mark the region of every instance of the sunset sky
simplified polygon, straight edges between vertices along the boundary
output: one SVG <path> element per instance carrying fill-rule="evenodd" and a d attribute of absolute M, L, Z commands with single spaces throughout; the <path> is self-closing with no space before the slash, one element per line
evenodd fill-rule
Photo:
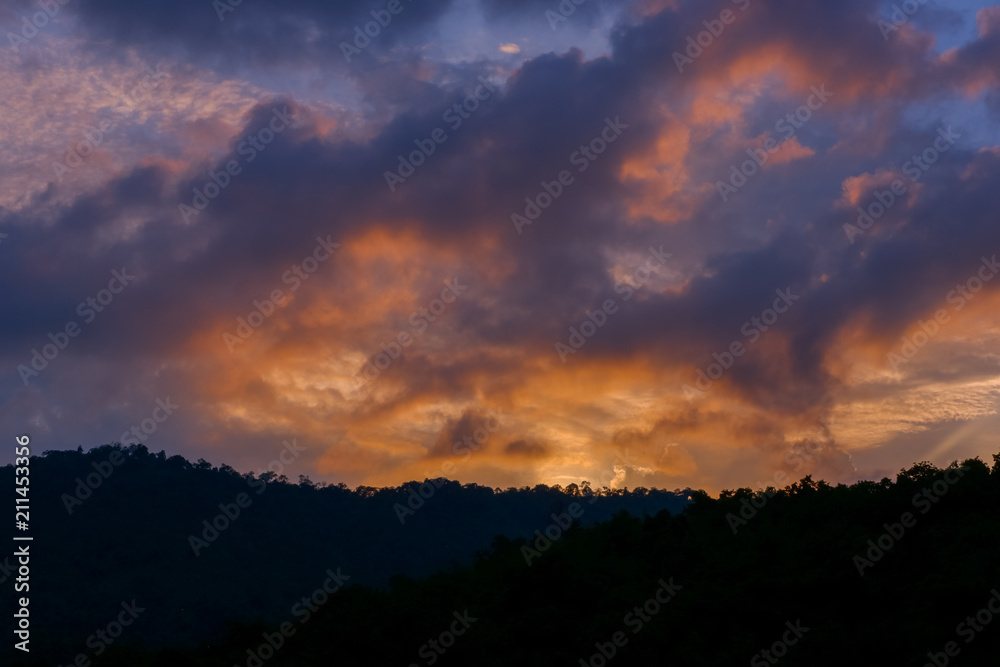
<path fill-rule="evenodd" d="M 8 438 L 28 432 L 37 451 L 143 441 L 150 449 L 260 472 L 293 441 L 305 451 L 282 471 L 290 477 L 380 486 L 439 476 L 502 487 L 591 480 L 594 485 L 719 488 L 771 485 L 776 472 L 842 481 L 888 476 L 918 460 L 948 461 L 1000 452 L 1000 263 L 1000 7 L 962 1 L 776 0 L 584 0 L 246 1 L 10 0 L 1 7 L 0 304 L 0 424 Z"/>

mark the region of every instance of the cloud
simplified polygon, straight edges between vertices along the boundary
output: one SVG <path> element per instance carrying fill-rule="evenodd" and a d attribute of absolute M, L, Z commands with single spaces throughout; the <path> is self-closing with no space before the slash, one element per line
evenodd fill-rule
<path fill-rule="evenodd" d="M 887 41 L 876 26 L 873 2 L 755 2 L 681 74 L 672 55 L 731 3 L 642 3 L 602 28 L 609 52 L 589 59 L 580 48 L 530 55 L 498 37 L 499 51 L 477 59 L 438 59 L 432 49 L 451 3 L 409 4 L 357 63 L 346 64 L 338 45 L 372 11 L 368 4 L 245 3 L 219 21 L 208 3 L 182 3 L 168 12 L 105 0 L 80 1 L 76 37 L 56 37 L 21 60 L 3 55 L 1 76 L 18 94 L 4 102 L 14 162 L 42 169 L 110 111 L 89 81 L 127 82 L 146 65 L 163 64 L 170 74 L 109 141 L 63 179 L 11 180 L 0 196 L 4 285 L 0 305 L 15 316 L 0 332 L 6 375 L 0 383 L 0 420 L 9 430 L 40 429 L 57 447 L 111 440 L 168 393 L 185 407 L 155 437 L 168 449 L 251 467 L 272 459 L 274 443 L 295 435 L 311 449 L 301 463 L 334 480 L 381 484 L 421 478 L 451 460 L 460 479 L 501 485 L 593 477 L 612 469 L 619 484 L 737 486 L 770 473 L 790 448 L 811 438 L 824 445 L 811 470 L 842 480 L 853 474 L 852 449 L 887 447 L 867 470 L 897 462 L 896 433 L 961 419 L 980 424 L 991 415 L 990 391 L 977 390 L 1000 353 L 992 313 L 997 283 L 988 283 L 901 373 L 892 373 L 887 355 L 976 271 L 982 255 L 1000 251 L 995 218 L 1000 155 L 972 137 L 995 134 L 997 115 L 951 117 L 939 102 L 1000 95 L 991 58 L 998 46 L 989 10 L 979 13 L 979 38 L 950 52 L 935 52 L 933 34 L 918 25 Z M 870 230 L 849 243 L 843 227 L 950 123 L 963 135 Z M 723 202 L 715 185 L 823 83 L 836 94 L 736 193 Z M 77 308 L 123 266 L 139 277 L 26 386 L 16 370 L 78 314 Z M 692 399 L 682 390 L 737 342 L 746 349 L 704 395 Z M 614 311 L 564 364 L 555 350 L 610 300 Z M 509 416 L 500 431 L 465 456 L 453 446 L 474 434 L 494 407 Z M 482 7 L 512 25 L 541 21 L 546 2 Z M 774 303 L 776 290 L 791 290 L 800 299 L 773 322 L 753 326 Z M 650 249 L 663 247 L 673 256 L 642 282 L 634 279 Z M 510 219 L 547 193 L 551 201 L 519 235 Z M 839 419 L 835 433 L 813 434 L 825 418 L 854 412 L 858 427 Z M 943 383 L 956 398 L 938 411 L 929 388 Z M 391 191 L 385 173 L 401 174 L 400 161 L 421 162 Z M 864 435 L 877 406 L 885 406 L 879 439 Z M 310 263 L 317 242 L 340 244 L 328 260 Z M 392 361 L 371 381 L 355 380 L 384 355 Z M 295 125 L 263 133 L 286 106 Z M 181 215 L 199 194 L 216 192 L 197 214 Z M 628 126 L 613 143 L 602 137 L 609 123 Z M 445 304 L 446 280 L 469 286 Z M 99 43 L 123 47 L 118 59 L 97 52 Z M 253 333 L 229 347 L 243 320 Z M 630 465 L 614 459 L 625 448 L 635 457 Z"/>

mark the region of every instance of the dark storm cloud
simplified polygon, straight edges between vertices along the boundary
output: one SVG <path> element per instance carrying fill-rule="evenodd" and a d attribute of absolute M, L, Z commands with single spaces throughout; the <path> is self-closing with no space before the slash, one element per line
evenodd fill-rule
<path fill-rule="evenodd" d="M 154 50 L 163 57 L 180 52 L 196 60 L 228 69 L 282 67 L 308 65 L 339 69 L 359 67 L 361 71 L 374 66 L 395 46 L 418 47 L 427 41 L 430 32 L 440 27 L 440 19 L 457 5 L 453 0 L 393 0 L 394 13 L 388 12 L 388 0 L 349 0 L 331 3 L 320 0 L 260 0 L 232 3 L 228 0 L 197 0 L 159 1 L 138 4 L 124 0 L 77 0 L 74 5 L 95 45 L 125 45 Z M 481 6 L 489 20 L 530 21 L 548 27 L 545 10 L 558 10 L 559 2 L 523 1 L 508 3 L 488 1 Z M 570 18 L 577 27 L 591 27 L 600 15 L 603 3 L 593 0 L 575 8 Z M 343 43 L 355 47 L 346 59 Z M 365 25 L 377 21 L 383 25 L 372 25 L 365 36 Z"/>
<path fill-rule="evenodd" d="M 339 43 L 343 41 L 353 42 L 355 27 L 374 20 L 371 11 L 385 12 L 387 3 L 368 0 L 349 0 L 331 3 L 320 0 L 264 0 L 231 4 L 226 0 L 214 3 L 203 0 L 185 0 L 136 3 L 125 0 L 77 0 L 75 4 L 88 32 L 95 38 L 116 44 L 158 48 L 164 55 L 178 49 L 198 57 L 205 57 L 232 65 L 263 67 L 309 62 L 315 64 L 346 65 Z M 404 36 L 431 26 L 452 5 L 452 0 L 399 0 L 402 11 L 394 15 L 370 47 L 381 50 Z M 220 5 L 232 10 L 218 10 Z"/>
<path fill-rule="evenodd" d="M 547 456 L 547 450 L 545 446 L 536 442 L 530 442 L 523 440 L 518 440 L 507 443 L 504 448 L 504 453 L 511 456 L 527 458 L 540 458 Z"/>
<path fill-rule="evenodd" d="M 519 18 L 526 21 L 530 21 L 535 18 L 546 25 L 553 25 L 558 29 L 568 21 L 580 22 L 590 26 L 605 11 L 630 6 L 633 2 L 610 2 L 605 0 L 528 0 L 480 0 L 480 4 L 489 18 Z M 547 12 L 557 14 L 562 18 L 554 18 L 550 21 Z"/>
<path fill-rule="evenodd" d="M 634 46 L 617 51 L 614 57 L 584 63 L 579 52 L 541 57 L 527 63 L 502 91 L 497 91 L 396 193 L 387 192 L 382 174 L 441 123 L 441 111 L 473 89 L 475 71 L 465 74 L 466 88 L 441 89 L 424 83 L 429 99 L 391 122 L 367 145 L 297 137 L 295 129 L 277 139 L 202 215 L 212 218 L 209 251 L 184 265 L 189 288 L 212 294 L 233 281 L 225 275 L 249 276 L 241 267 L 259 269 L 262 261 L 278 266 L 293 260 L 304 239 L 323 232 L 344 238 L 373 219 L 414 225 L 412 210 L 419 210 L 422 232 L 453 243 L 492 227 L 505 227 L 509 216 L 568 164 L 570 152 L 599 134 L 606 117 L 620 117 L 631 126 L 619 145 L 611 147 L 521 239 L 509 233 L 504 242 L 521 267 L 497 296 L 518 307 L 485 319 L 473 300 L 464 310 L 466 326 L 479 326 L 482 340 L 533 339 L 539 347 L 612 292 L 601 250 L 604 243 L 623 237 L 612 221 L 618 216 L 615 169 L 635 147 L 649 141 L 655 127 L 640 105 L 648 93 L 628 73 L 630 56 L 639 59 Z M 816 248 L 800 237 L 776 242 L 759 250 L 713 257 L 704 266 L 709 277 L 696 278 L 684 295 L 637 301 L 589 346 L 587 354 L 664 350 L 664 362 L 684 356 L 695 339 L 703 350 L 725 349 L 744 319 L 776 289 L 805 283 Z M 156 170 L 146 169 L 112 184 L 101 194 L 78 202 L 61 217 L 68 233 L 83 237 L 112 216 L 110 206 L 137 206 L 161 195 Z M 781 24 L 805 12 L 776 11 L 772 21 L 780 32 L 802 42 L 819 23 L 807 17 L 795 30 Z M 162 249 L 180 230 L 167 220 L 147 228 L 144 241 Z M 255 133 L 286 100 L 263 102 L 247 121 L 244 134 Z M 849 30 L 862 15 L 824 8 L 822 20 Z M 799 343 L 796 364 L 803 371 L 819 363 L 814 343 Z M 640 55 L 647 68 L 671 62 L 668 50 L 657 49 Z M 183 185 L 176 201 L 186 201 L 192 188 L 205 185 L 204 172 Z M 837 322 L 812 318 L 812 327 L 824 332 L 836 331 Z M 174 286 L 149 297 L 150 304 L 181 292 Z M 863 279 L 890 291 L 894 283 L 871 274 Z M 284 218 L 296 221 L 294 235 L 273 223 Z M 634 31 L 674 18 L 667 11 Z M 852 299 L 839 311 L 843 317 L 862 305 Z M 763 177 L 757 186 L 759 201 L 770 197 Z M 893 266 L 891 247 L 879 254 L 885 266 Z M 175 336 L 183 322 L 161 322 Z M 134 13 L 130 9 L 111 21 L 127 22 Z M 110 11 L 108 2 L 89 6 L 92 11 Z M 399 86 L 395 79 L 384 83 L 382 90 Z M 333 221 L 319 211 L 336 211 Z M 900 314 L 901 322 L 912 315 L 913 309 Z M 739 41 L 739 35 L 728 35 L 727 43 Z M 196 304 L 186 312 L 196 320 Z M 879 294 L 868 289 L 868 300 Z"/>
<path fill-rule="evenodd" d="M 159 373 L 157 362 L 202 344 L 203 333 L 240 316 L 322 237 L 349 246 L 377 227 L 399 236 L 411 233 L 430 249 L 454 251 L 471 287 L 430 335 L 448 340 L 447 349 L 414 346 L 376 381 L 395 389 L 389 397 L 356 407 L 356 417 L 374 422 L 425 400 L 463 401 L 483 388 L 509 396 L 539 369 L 560 364 L 553 347 L 602 302 L 613 297 L 621 308 L 568 363 L 645 360 L 654 370 L 691 377 L 736 341 L 747 342 L 741 327 L 774 303 L 776 290 L 790 290 L 800 299 L 721 380 L 716 390 L 778 416 L 822 412 L 839 385 L 825 364 L 841 333 L 859 328 L 861 340 L 888 345 L 977 269 L 980 255 L 1000 253 L 998 154 L 956 145 L 888 215 L 852 244 L 842 228 L 857 217 L 855 206 L 842 204 L 845 180 L 871 174 L 928 146 L 935 129 L 905 127 L 904 112 L 913 103 L 982 90 L 995 99 L 998 34 L 989 22 L 982 38 L 940 59 L 927 36 L 881 38 L 876 2 L 755 2 L 681 75 L 672 55 L 725 7 L 738 12 L 739 3 L 685 4 L 615 30 L 611 55 L 586 61 L 579 50 L 529 59 L 504 84 L 494 63 L 438 64 L 405 53 L 398 62 L 366 60 L 358 90 L 379 119 L 365 139 L 322 129 L 318 115 L 290 97 L 263 99 L 246 117 L 225 158 L 175 171 L 163 162 L 134 168 L 63 204 L 52 204 L 58 185 L 27 207 L 0 220 L 18 251 L 0 265 L 1 309 L 19 316 L 0 332 L 9 368 L 71 318 L 79 301 L 103 286 L 110 270 L 126 267 L 141 276 L 67 353 L 82 363 L 96 357 L 141 362 L 142 373 Z M 78 0 L 86 31 L 105 43 L 187 53 L 251 66 L 343 62 L 337 43 L 379 3 L 245 2 L 219 22 L 209 1 L 143 5 L 105 0 Z M 666 128 L 703 121 L 691 134 L 691 151 L 654 158 L 681 163 L 691 195 L 690 211 L 673 225 L 630 213 L 629 204 L 641 191 L 622 174 L 659 146 Z M 795 137 L 814 154 L 765 168 L 725 203 L 710 184 L 746 158 L 744 142 L 765 133 L 814 86 L 826 83 L 836 95 Z M 747 70 L 787 66 L 787 77 L 735 111 L 707 109 L 708 120 L 686 117 L 695 102 L 708 106 L 698 87 L 732 75 L 737 63 Z M 652 285 L 638 288 L 627 304 L 615 290 L 620 259 L 662 245 L 675 256 Z M 274 354 L 346 336 L 347 324 L 272 328 Z M 431 28 L 451 3 L 412 3 L 398 16 L 382 47 Z M 519 235 L 510 219 L 566 169 L 575 181 Z M 384 176 L 440 127 L 449 138 L 392 192 Z M 178 212 L 233 158 L 243 170 L 191 221 Z M 249 163 L 238 150 L 285 107 L 303 122 L 280 133 Z M 441 429 L 428 456 L 448 456 L 453 443 L 477 429 L 483 413 L 470 409 Z M 657 445 L 673 433 L 694 431 L 719 415 L 691 411 L 634 437 Z M 569 157 L 604 131 L 609 118 L 628 127 L 583 173 Z M 544 458 L 558 446 L 512 435 L 502 451 L 513 459 Z M 487 12 L 540 20 L 549 2 L 486 3 Z M 494 88 L 455 129 L 443 114 L 485 84 Z M 248 401 L 278 401 L 280 394 L 249 370 L 239 383 Z M 367 280 L 378 291 L 378 276 L 352 276 L 336 258 L 326 270 L 326 290 Z M 316 289 L 282 313 L 289 321 L 328 294 Z M 760 421 L 747 436 L 780 441 L 778 423 Z M 655 454 L 679 470 L 691 464 L 679 449 Z M 384 339 L 380 329 L 361 342 L 370 360 Z M 383 314 L 382 328 L 404 327 L 407 312 Z M 883 184 L 861 186 L 859 204 L 866 205 Z M 593 18 L 599 4 L 584 3 L 577 18 Z M 52 373 L 40 385 L 48 390 L 61 380 Z M 672 270 L 684 278 L 664 287 Z M 967 357 L 953 365 L 969 374 Z M 449 263 L 437 281 L 457 272 Z M 176 369 L 169 381 L 184 385 Z"/>

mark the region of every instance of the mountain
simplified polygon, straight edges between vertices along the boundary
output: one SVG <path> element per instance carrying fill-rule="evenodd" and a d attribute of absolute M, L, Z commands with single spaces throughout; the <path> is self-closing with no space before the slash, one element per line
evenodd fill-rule
<path fill-rule="evenodd" d="M 782 489 L 723 491 L 716 499 L 699 490 L 676 494 L 644 490 L 594 497 L 541 488 L 503 491 L 445 483 L 401 525 L 393 505 L 406 501 L 415 485 L 383 490 L 297 485 L 151 454 L 143 448 L 104 447 L 88 452 L 49 452 L 31 461 L 33 492 L 41 510 L 34 518 L 38 536 L 31 546 L 33 653 L 16 665 L 91 664 L 107 667 L 211 666 L 300 667 L 327 665 L 613 666 L 836 665 L 996 665 L 1000 641 L 1000 453 L 991 468 L 977 458 L 939 468 L 923 461 L 889 479 L 834 486 L 807 477 Z M 117 453 L 123 460 L 83 503 L 67 513 L 59 494 L 74 480 Z M 195 557 L 190 538 L 204 516 L 235 515 Z M 497 534 L 488 548 L 469 553 L 491 530 Z M 682 510 L 650 512 L 658 504 L 681 503 Z"/>
<path fill-rule="evenodd" d="M 328 568 L 348 575 L 350 583 L 384 587 L 393 576 L 422 577 L 444 569 L 466 567 L 498 537 L 531 537 L 576 503 L 581 525 L 604 521 L 622 510 L 638 516 L 681 511 L 691 493 L 648 490 L 590 492 L 571 485 L 568 491 L 544 486 L 504 490 L 441 479 L 386 488 L 317 485 L 304 478 L 296 485 L 273 473 L 239 475 L 233 468 L 151 453 L 142 445 L 106 445 L 88 451 L 51 451 L 30 459 L 33 595 L 39 602 L 33 610 L 37 641 L 65 660 L 87 648 L 84 640 L 93 632 L 95 619 L 112 618 L 121 601 L 135 600 L 147 610 L 126 637 L 150 646 L 189 645 L 214 637 L 232 622 L 279 622 L 288 612 L 288 603 L 305 588 L 312 589 Z M 0 578 L 14 579 L 15 559 L 0 560 Z M 13 489 L 14 467 L 2 468 L 5 489 Z"/>

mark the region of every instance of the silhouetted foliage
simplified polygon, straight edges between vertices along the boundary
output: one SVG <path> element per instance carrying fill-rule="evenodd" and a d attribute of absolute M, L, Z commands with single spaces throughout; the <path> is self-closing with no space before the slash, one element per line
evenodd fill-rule
<path fill-rule="evenodd" d="M 32 460 L 32 488 L 39 506 L 33 565 L 33 660 L 17 664 L 68 664 L 86 648 L 86 636 L 115 617 L 120 601 L 135 599 L 148 611 L 94 664 L 102 666 L 248 665 L 248 654 L 287 621 L 297 630 L 264 666 L 430 664 L 421 647 L 440 635 L 465 609 L 478 620 L 435 663 L 442 665 L 581 665 L 619 630 L 629 639 L 609 665 L 700 665 L 773 664 L 753 657 L 781 638 L 789 621 L 810 629 L 781 659 L 781 665 L 922 665 L 953 640 L 961 650 L 955 665 L 994 665 L 1000 648 L 1000 615 L 966 644 L 955 627 L 983 608 L 1000 585 L 1000 455 L 991 468 L 976 458 L 942 469 L 921 461 L 890 479 L 833 485 L 807 477 L 782 489 L 722 491 L 717 499 L 702 491 L 617 490 L 591 497 L 588 484 L 503 490 L 445 481 L 402 526 L 393 507 L 419 493 L 419 482 L 388 489 L 287 483 L 266 473 L 258 477 L 152 455 L 143 447 L 123 448 L 127 461 L 69 516 L 59 497 L 113 450 L 48 453 Z M 187 537 L 243 491 L 253 503 L 196 559 Z M 303 623 L 296 620 L 292 605 L 322 585 L 326 570 L 339 568 L 352 579 Z M 670 578 L 683 588 L 634 635 L 623 619 Z M 575 502 L 585 507 L 584 515 L 526 565 L 524 550 L 539 547 L 537 534 Z M 909 511 L 916 521 L 861 571 L 857 560 Z"/>

